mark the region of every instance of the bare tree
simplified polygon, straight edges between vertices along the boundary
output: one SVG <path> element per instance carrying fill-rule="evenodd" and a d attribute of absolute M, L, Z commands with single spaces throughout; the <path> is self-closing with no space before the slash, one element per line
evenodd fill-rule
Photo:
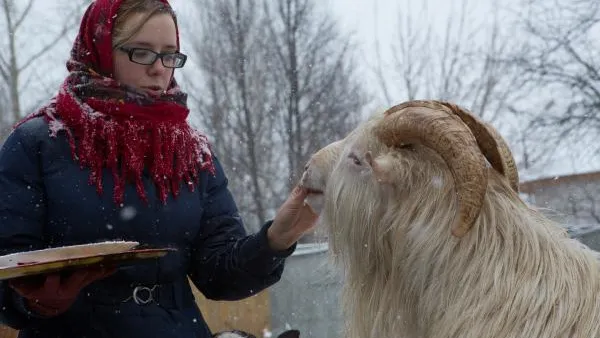
<path fill-rule="evenodd" d="M 502 11 L 496 5 L 491 11 L 485 22 L 474 21 L 470 8 L 472 1 L 462 0 L 443 21 L 427 19 L 431 17 L 428 1 L 420 2 L 421 7 L 415 11 L 410 6 L 415 2 L 407 2 L 401 6 L 402 10 L 398 14 L 397 29 L 394 41 L 389 49 L 382 49 L 380 37 L 374 36 L 375 45 L 378 61 L 372 68 L 388 104 L 422 98 L 431 98 L 454 101 L 468 108 L 488 121 L 497 121 L 499 117 L 508 112 L 507 105 L 523 94 L 518 90 L 524 86 L 524 82 L 516 71 L 516 67 L 504 57 L 514 45 L 512 39 L 506 31 L 500 30 L 506 25 L 500 24 Z M 436 27 L 441 21 L 444 25 Z"/>
<path fill-rule="evenodd" d="M 230 185 L 243 215 L 252 217 L 257 221 L 246 225 L 252 230 L 274 212 L 286 196 L 293 183 L 292 178 L 313 151 L 345 133 L 358 119 L 365 95 L 361 92 L 353 73 L 349 43 L 336 32 L 335 23 L 325 17 L 318 19 L 310 1 L 289 1 L 277 2 L 258 0 L 220 0 L 197 5 L 199 29 L 190 43 L 201 70 L 200 81 L 187 81 L 192 88 L 190 96 L 199 108 L 198 118 L 212 138 L 215 151 L 221 160 L 230 179 Z"/>
<path fill-rule="evenodd" d="M 520 18 L 524 34 L 528 40 L 527 51 L 516 56 L 514 61 L 535 92 L 530 95 L 530 101 L 535 102 L 534 107 L 526 107 L 534 117 L 533 126 L 544 137 L 543 142 L 554 148 L 583 141 L 586 147 L 592 147 L 596 153 L 600 150 L 596 141 L 600 131 L 600 118 L 598 112 L 600 104 L 600 46 L 597 36 L 600 25 L 600 3 L 592 0 L 559 0 L 547 1 L 529 0 L 523 2 L 527 9 Z"/>
<path fill-rule="evenodd" d="M 223 0 L 199 4 L 197 8 L 201 26 L 201 34 L 197 34 L 195 39 L 190 41 L 202 72 L 201 82 L 190 83 L 196 88 L 191 96 L 199 106 L 201 123 L 212 136 L 215 152 L 222 162 L 229 177 L 232 191 L 238 201 L 241 212 L 256 219 L 255 223 L 247 222 L 248 230 L 257 230 L 257 225 L 266 219 L 267 209 L 272 204 L 274 191 L 271 181 L 277 178 L 279 155 L 272 133 L 274 128 L 273 99 L 271 92 L 273 85 L 269 83 L 265 61 L 265 54 L 259 40 L 265 33 L 261 20 L 261 9 L 254 0 L 245 1 L 235 0 Z"/>
<path fill-rule="evenodd" d="M 345 36 L 338 31 L 336 22 L 328 14 L 320 14 L 316 7 L 317 2 L 310 0 L 284 0 L 276 2 L 264 1 L 266 25 L 269 33 L 264 48 L 269 51 L 269 59 L 271 63 L 269 70 L 276 85 L 275 94 L 279 105 L 277 109 L 281 114 L 281 124 L 277 130 L 281 138 L 285 141 L 288 164 L 288 189 L 294 185 L 303 167 L 311 153 L 328 143 L 345 135 L 360 118 L 360 113 L 368 100 L 367 95 L 358 80 L 352 54 L 353 46 L 350 37 Z"/>
<path fill-rule="evenodd" d="M 80 12 L 84 4 L 90 1 L 81 0 L 55 4 L 54 9 L 67 19 L 61 21 L 59 29 L 53 33 L 48 39 L 40 44 L 27 44 L 22 41 L 32 41 L 32 33 L 23 29 L 28 22 L 36 22 L 32 10 L 36 1 L 30 0 L 26 2 L 11 0 L 0 0 L 0 14 L 3 23 L 0 27 L 0 32 L 5 38 L 7 45 L 0 50 L 0 88 L 6 92 L 6 102 L 2 102 L 4 108 L 0 111 L 3 115 L 2 122 L 10 124 L 19 119 L 23 114 L 24 110 L 21 99 L 24 92 L 23 89 L 28 87 L 31 82 L 39 80 L 40 74 L 34 71 L 29 78 L 24 79 L 23 74 L 33 66 L 39 66 L 41 60 L 50 53 L 60 40 L 64 39 L 75 26 L 76 20 L 70 19 L 79 17 L 74 14 Z M 52 68 L 51 62 L 46 62 L 44 66 Z"/>
<path fill-rule="evenodd" d="M 7 94 L 6 87 L 0 84 L 0 144 L 2 144 L 4 140 L 10 131 L 9 127 L 10 123 L 9 116 L 10 118 L 10 102 Z"/>
<path fill-rule="evenodd" d="M 490 8 L 477 8 L 481 3 L 466 0 L 451 3 L 455 6 L 449 11 L 431 11 L 428 1 L 419 2 L 419 8 L 412 8 L 414 2 L 404 1 L 398 16 L 396 33 L 389 48 L 383 48 L 380 35 L 373 38 L 377 62 L 371 68 L 387 104 L 391 105 L 405 100 L 424 99 L 437 99 L 453 101 L 470 110 L 495 126 L 507 140 L 521 170 L 531 171 L 543 161 L 549 147 L 541 146 L 538 138 L 539 132 L 533 129 L 532 119 L 535 115 L 528 108 L 532 106 L 529 101 L 536 89 L 515 60 L 515 55 L 522 56 L 528 41 L 523 38 L 514 13 L 519 11 L 509 7 L 503 7 L 495 1 Z"/>

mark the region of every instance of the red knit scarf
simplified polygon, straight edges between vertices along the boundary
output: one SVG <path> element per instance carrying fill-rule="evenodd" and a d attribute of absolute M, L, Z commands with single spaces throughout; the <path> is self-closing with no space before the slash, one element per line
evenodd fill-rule
<path fill-rule="evenodd" d="M 206 136 L 192 129 L 186 121 L 189 111 L 186 105 L 187 95 L 180 90 L 174 78 L 165 94 L 155 97 L 118 83 L 112 77 L 112 21 L 122 0 L 96 0 L 88 8 L 82 20 L 81 27 L 71 53 L 71 59 L 66 63 L 69 73 L 56 96 L 48 104 L 19 123 L 20 124 L 34 117 L 43 116 L 49 124 L 51 136 L 56 137 L 58 130 L 66 131 L 73 158 L 84 168 L 90 169 L 89 183 L 95 185 L 99 195 L 103 192 L 103 169 L 110 169 L 114 183 L 113 200 L 118 204 L 123 203 L 124 188 L 127 183 L 134 183 L 140 199 L 147 202 L 142 176 L 144 169 L 148 172 L 157 189 L 160 200 L 165 204 L 169 191 L 174 196 L 178 195 L 182 183 L 193 189 L 201 170 L 208 170 L 214 174 L 211 151 Z M 167 0 L 160 0 L 168 7 Z"/>

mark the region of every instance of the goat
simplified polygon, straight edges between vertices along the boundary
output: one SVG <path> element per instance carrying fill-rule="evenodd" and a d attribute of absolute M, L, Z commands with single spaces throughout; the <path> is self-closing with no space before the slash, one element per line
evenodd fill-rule
<path fill-rule="evenodd" d="M 404 337 L 433 338 L 600 337 L 600 271 L 595 252 L 574 239 L 569 238 L 564 228 L 524 202 L 518 194 L 519 178 L 514 159 L 507 144 L 493 127 L 457 105 L 446 102 L 417 100 L 399 104 L 361 124 L 344 138 L 317 151 L 308 162 L 300 182 L 311 193 L 306 202 L 320 213 L 320 220 L 326 228 L 333 260 L 344 269 L 342 305 L 345 313 L 345 338 L 379 338 Z"/>

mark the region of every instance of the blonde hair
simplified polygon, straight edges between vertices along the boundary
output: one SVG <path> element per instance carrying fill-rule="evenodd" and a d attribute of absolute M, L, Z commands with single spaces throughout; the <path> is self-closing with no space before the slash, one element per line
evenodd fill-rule
<path fill-rule="evenodd" d="M 143 25 L 153 16 L 159 14 L 171 14 L 177 28 L 177 21 L 175 13 L 169 5 L 159 0 L 124 0 L 117 11 L 117 14 L 113 28 L 112 37 L 112 45 L 113 49 L 123 46 L 127 42 L 140 31 Z M 136 25 L 128 26 L 126 24 L 135 14 L 143 14 L 143 17 L 138 21 Z"/>

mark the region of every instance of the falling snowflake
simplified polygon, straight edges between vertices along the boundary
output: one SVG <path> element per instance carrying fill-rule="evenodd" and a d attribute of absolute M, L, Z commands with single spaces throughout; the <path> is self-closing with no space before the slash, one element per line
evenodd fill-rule
<path fill-rule="evenodd" d="M 262 330 L 263 334 L 263 338 L 270 338 L 272 337 L 272 333 L 269 329 L 265 328 Z"/>

